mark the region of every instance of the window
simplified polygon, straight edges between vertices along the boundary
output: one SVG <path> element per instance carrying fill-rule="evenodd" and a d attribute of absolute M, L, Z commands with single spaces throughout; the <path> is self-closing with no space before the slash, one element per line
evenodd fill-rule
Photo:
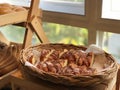
<path fill-rule="evenodd" d="M 23 1 L 19 0 L 0 0 L 0 3 L 9 3 L 13 5 L 28 6 L 30 6 L 30 1 L 32 0 L 21 0 Z"/>
<path fill-rule="evenodd" d="M 8 26 L 0 27 L 0 30 L 6 38 L 10 41 L 16 42 L 19 43 L 23 43 L 24 36 L 25 32 L 25 28 L 17 26 L 10 25 L 6 25 Z M 14 33 L 13 34 L 13 32 L 14 32 Z"/>
<path fill-rule="evenodd" d="M 56 42 L 79 44 L 86 45 L 86 46 L 90 44 L 96 44 L 108 52 L 115 56 L 118 61 L 120 61 L 119 52 L 119 46 L 118 41 L 114 40 L 116 37 L 119 38 L 120 30 L 120 4 L 119 6 L 120 0 L 40 0 L 40 5 L 43 11 L 43 17 L 42 19 L 44 23 L 43 22 L 43 27 L 46 34 L 50 41 L 51 42 L 55 43 Z M 29 6 L 31 0 L 22 0 L 1 0 L 0 2 L 8 2 L 12 4 L 24 6 Z M 33 39 L 34 43 L 38 42 L 38 40 L 34 38 L 36 38 L 36 36 L 34 36 Z M 18 30 L 18 31 L 23 33 L 24 35 L 24 30 Z M 10 33 L 8 32 L 4 30 L 5 34 Z M 16 29 L 21 29 L 20 27 L 16 27 Z M 6 26 L 6 28 L 10 27 L 12 26 Z M 114 50 L 112 46 L 116 46 L 114 48 Z M 11 32 L 12 32 L 12 30 L 8 30 Z M 19 41 L 22 42 L 22 39 Z M 111 42 L 115 41 L 114 42 L 114 43 Z M 53 34 L 48 34 L 51 33 Z"/>
<path fill-rule="evenodd" d="M 113 55 L 120 64 L 120 43 L 117 42 L 120 41 L 120 34 L 108 32 L 104 32 L 103 42 L 103 46 L 104 50 L 105 50 Z"/>
<path fill-rule="evenodd" d="M 85 14 L 85 10 L 84 7 L 85 9 L 84 4 L 85 0 L 41 0 L 41 8 L 44 10 L 51 11 L 60 12 L 72 14 L 84 15 Z"/>
<path fill-rule="evenodd" d="M 48 23 L 44 22 L 43 25 L 44 30 L 51 43 L 64 43 L 68 44 L 81 45 L 87 45 L 88 43 L 88 33 L 87 29 L 83 28 L 69 26 L 58 24 L 52 23 Z M 9 25 L 7 26 L 1 27 L 0 30 L 9 41 L 17 42 L 18 43 L 22 43 L 24 38 L 25 30 L 25 28 L 17 26 Z M 37 38 L 35 34 L 33 37 L 32 43 L 33 41 L 33 44 L 38 44 L 39 42 L 38 38 Z"/>
<path fill-rule="evenodd" d="M 115 19 L 120 20 L 120 0 L 103 0 L 102 11 L 102 17 L 104 18 Z"/>
<path fill-rule="evenodd" d="M 62 12 L 72 14 L 77 14 L 84 15 L 85 14 L 84 5 L 85 0 L 40 0 L 40 7 L 44 10 L 51 11 Z M 30 6 L 30 4 L 31 0 L 22 0 L 22 3 L 21 0 L 3 0 L 5 1 L 0 1 L 0 3 L 9 3 L 15 5 L 26 6 Z"/>
<path fill-rule="evenodd" d="M 83 2 L 85 0 L 57 0 L 55 1 L 60 1 L 71 2 Z"/>
<path fill-rule="evenodd" d="M 45 31 L 48 38 L 49 38 L 50 42 L 55 43 L 64 43 L 68 44 L 81 45 L 85 45 L 85 47 L 88 43 L 88 33 L 87 29 L 84 28 L 74 27 L 66 25 L 52 23 L 48 23 L 44 22 L 43 27 Z"/>
<path fill-rule="evenodd" d="M 101 40 L 103 43 L 101 46 L 105 49 L 103 50 L 105 50 L 113 55 L 120 64 L 120 54 L 119 56 L 120 50 L 120 44 L 118 43 L 120 35 L 120 29 L 119 31 L 120 27 L 120 24 L 119 26 L 120 20 L 120 4 L 119 6 L 120 0 L 102 0 L 102 13 L 101 15 L 102 19 L 101 20 L 102 24 L 105 24 L 101 26 L 104 27 L 102 31 L 106 31 L 101 33 L 103 34 Z"/>

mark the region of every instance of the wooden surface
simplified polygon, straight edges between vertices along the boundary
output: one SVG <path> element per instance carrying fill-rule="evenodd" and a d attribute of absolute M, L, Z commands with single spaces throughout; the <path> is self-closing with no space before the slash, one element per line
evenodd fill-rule
<path fill-rule="evenodd" d="M 27 79 L 22 76 L 24 75 L 22 75 L 20 70 L 17 70 L 17 71 L 6 77 L 0 80 L 0 88 L 8 84 L 9 82 L 11 84 L 12 90 L 18 90 L 18 88 L 21 90 L 100 90 L 98 89 L 85 88 L 79 87 L 74 87 L 66 86 L 62 85 L 54 84 L 50 82 L 42 80 L 38 82 L 35 82 Z M 116 88 L 112 89 L 112 90 L 116 90 L 114 89 Z"/>
<path fill-rule="evenodd" d="M 25 90 L 87 90 L 89 89 L 82 88 L 78 87 L 80 88 L 74 87 L 70 87 L 62 85 L 53 84 L 53 83 L 42 80 L 38 82 L 36 81 L 37 82 L 29 80 L 24 78 L 23 77 L 20 71 L 17 72 L 11 75 L 13 79 L 12 80 L 14 83 L 21 87 L 28 88 Z M 30 87 L 31 86 L 33 87 Z"/>
<path fill-rule="evenodd" d="M 39 0 L 32 0 L 31 3 L 31 4 L 28 15 L 26 25 L 26 30 L 24 39 L 23 48 L 25 48 L 33 44 L 31 43 L 32 39 L 33 33 L 34 31 L 35 33 L 38 37 L 42 44 L 43 43 L 47 43 L 48 41 L 47 37 L 46 36 L 44 31 L 43 30 L 41 23 L 41 18 L 38 18 L 38 14 L 41 15 L 39 17 L 42 17 L 42 12 L 40 12 L 41 10 L 39 12 Z"/>
<path fill-rule="evenodd" d="M 120 66 L 119 64 L 119 69 L 117 75 L 117 79 L 116 86 L 116 90 L 120 90 Z"/>
<path fill-rule="evenodd" d="M 32 19 L 34 20 L 31 21 L 31 26 L 33 27 L 34 31 L 38 37 L 39 39 L 39 41 L 40 39 L 42 43 L 49 43 L 49 41 L 45 34 L 44 30 L 43 29 L 40 21 L 39 18 L 36 17 Z"/>
<path fill-rule="evenodd" d="M 0 26 L 2 26 L 10 24 L 22 23 L 23 21 L 25 24 L 25 26 L 24 26 L 26 29 L 24 38 L 23 47 L 24 48 L 28 47 L 28 46 L 32 45 L 32 42 L 33 32 L 35 32 L 41 42 L 41 43 L 45 43 L 49 41 L 48 40 L 43 30 L 41 23 L 42 19 L 41 21 L 42 14 L 42 10 L 40 9 L 39 8 L 39 1 L 41 0 L 31 0 L 31 5 L 29 9 L 25 11 L 22 11 L 10 13 L 2 15 L 0 15 Z"/>
<path fill-rule="evenodd" d="M 5 25 L 18 23 L 27 21 L 28 10 L 27 12 L 27 9 L 26 11 L 22 11 L 10 13 L 8 14 L 0 15 L 0 26 L 4 26 Z"/>
<path fill-rule="evenodd" d="M 23 48 L 25 48 L 32 44 L 31 40 L 32 41 L 33 32 L 30 26 L 29 25 L 30 22 L 33 17 L 37 16 L 38 12 L 39 0 L 32 0 L 31 3 L 30 8 L 28 14 L 26 25 L 25 37 L 24 38 Z"/>
<path fill-rule="evenodd" d="M 38 82 L 35 82 L 27 79 L 23 77 L 23 76 L 20 70 L 16 70 L 16 71 L 9 75 L 5 77 L 0 79 L 0 89 L 8 84 L 10 84 L 12 88 L 12 90 L 19 90 L 17 89 L 24 90 L 93 90 L 89 88 L 74 87 L 70 87 L 62 85 L 54 84 L 50 82 L 42 80 Z M 115 87 L 111 90 L 118 90 L 116 89 L 115 88 Z M 98 89 L 92 89 L 95 90 L 100 90 Z"/>

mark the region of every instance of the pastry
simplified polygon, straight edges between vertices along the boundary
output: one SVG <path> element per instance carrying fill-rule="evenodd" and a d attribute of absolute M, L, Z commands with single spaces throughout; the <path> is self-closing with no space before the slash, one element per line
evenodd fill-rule
<path fill-rule="evenodd" d="M 39 69 L 44 71 L 47 72 L 59 74 L 64 75 L 77 75 L 81 74 L 82 75 L 86 74 L 90 74 L 94 73 L 95 69 L 91 68 L 92 65 L 94 60 L 94 54 L 92 52 L 88 52 L 86 53 L 85 51 L 81 50 L 77 50 L 71 49 L 69 50 L 65 49 L 61 50 L 49 49 L 43 49 L 39 51 L 39 54 L 41 55 L 37 55 L 38 57 L 36 60 L 35 55 L 36 57 L 35 53 L 30 54 L 31 55 L 28 59 L 28 61 Z M 33 51 L 35 52 L 35 50 Z"/>

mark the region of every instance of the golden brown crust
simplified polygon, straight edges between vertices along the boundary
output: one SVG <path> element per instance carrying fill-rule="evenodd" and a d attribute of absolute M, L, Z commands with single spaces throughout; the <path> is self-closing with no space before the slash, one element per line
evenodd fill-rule
<path fill-rule="evenodd" d="M 10 13 L 14 12 L 9 8 L 5 7 L 1 7 L 0 10 L 0 15 Z"/>
<path fill-rule="evenodd" d="M 75 51 L 80 50 L 82 50 L 86 52 L 87 48 L 84 46 L 77 46 L 69 44 L 57 44 L 49 43 L 47 44 L 42 44 L 29 47 L 23 50 L 20 55 L 21 55 L 20 58 L 22 68 L 21 71 L 22 71 L 24 76 L 29 79 L 34 78 L 32 79 L 36 78 L 38 81 L 42 79 L 45 80 L 55 83 L 59 84 L 63 84 L 69 86 L 73 86 L 88 87 L 92 87 L 93 85 L 97 85 L 97 84 L 105 81 L 112 78 L 115 74 L 117 71 L 117 65 L 116 61 L 113 58 L 112 59 L 110 54 L 105 53 L 105 57 L 109 57 L 111 57 L 107 59 L 107 58 L 105 60 L 102 58 L 105 63 L 103 63 L 108 65 L 108 67 L 104 68 L 98 69 L 98 66 L 102 64 L 99 64 L 98 60 L 95 54 L 95 61 L 92 67 L 88 68 L 84 65 L 79 66 L 76 66 L 77 60 L 76 61 L 74 64 L 68 64 L 67 67 L 63 67 L 56 61 L 60 61 L 58 60 L 50 60 L 53 64 L 54 68 L 55 66 L 56 72 L 57 73 L 53 73 L 55 70 L 53 70 L 53 72 L 42 70 L 44 69 L 39 69 L 32 65 L 27 65 L 25 64 L 30 62 L 26 61 L 30 59 L 29 58 L 28 56 L 32 55 L 31 53 L 35 50 L 40 52 L 44 49 L 46 50 L 55 49 L 57 51 L 64 51 L 64 49 L 67 49 L 69 51 L 73 51 L 70 49 L 74 49 Z M 40 61 L 41 64 L 46 63 L 41 61 Z M 79 57 L 75 57 L 78 59 L 79 59 Z M 92 69 L 92 68 L 96 68 L 97 69 Z M 101 58 L 100 61 L 102 61 Z M 107 63 L 110 62 L 112 63 Z M 62 60 L 61 58 L 60 60 Z M 111 77 L 108 77 L 109 76 Z"/>
<path fill-rule="evenodd" d="M 92 52 L 86 53 L 85 51 L 81 50 L 77 50 L 71 49 L 69 50 L 65 49 L 61 50 L 49 49 L 43 49 L 38 52 L 40 52 L 39 59 L 40 60 L 33 58 L 36 56 L 35 53 L 31 54 L 32 55 L 28 60 L 31 64 L 36 65 L 39 69 L 44 71 L 47 72 L 55 73 L 63 75 L 68 74 L 73 75 L 71 74 L 75 75 L 74 74 L 76 75 L 81 74 L 90 74 L 94 73 L 94 69 L 91 68 L 94 59 L 93 54 Z"/>

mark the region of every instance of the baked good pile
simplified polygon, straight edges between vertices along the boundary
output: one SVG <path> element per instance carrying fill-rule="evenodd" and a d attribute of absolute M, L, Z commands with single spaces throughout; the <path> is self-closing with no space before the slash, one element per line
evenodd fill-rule
<path fill-rule="evenodd" d="M 91 67 L 93 63 L 94 59 L 94 53 L 90 52 L 86 52 L 82 50 L 78 50 L 70 49 L 71 50 L 65 49 L 61 49 L 57 50 L 53 49 L 43 49 L 39 51 L 35 50 L 33 50 L 29 56 L 27 61 L 28 61 L 40 70 L 44 71 L 45 72 L 53 73 L 61 75 L 84 75 L 93 74 L 96 70 L 92 68 Z"/>

